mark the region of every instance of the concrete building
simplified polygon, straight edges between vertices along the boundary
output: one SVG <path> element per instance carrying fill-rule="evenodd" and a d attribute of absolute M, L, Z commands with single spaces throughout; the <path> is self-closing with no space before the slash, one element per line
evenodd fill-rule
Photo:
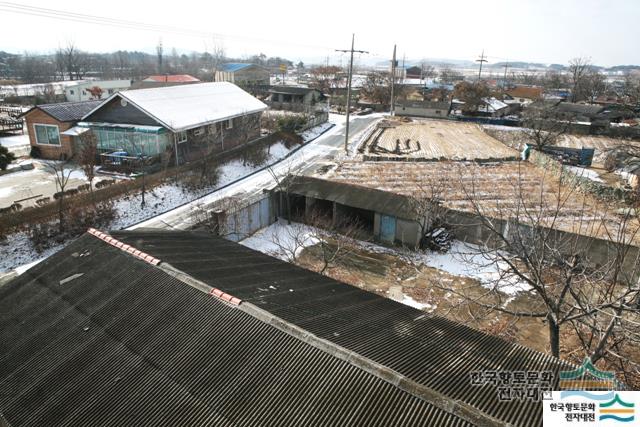
<path fill-rule="evenodd" d="M 70 85 L 65 88 L 65 97 L 68 102 L 80 102 L 84 101 L 106 99 L 118 91 L 130 89 L 131 81 L 127 80 L 97 80 L 95 81 L 82 81 L 75 85 Z"/>
<path fill-rule="evenodd" d="M 406 100 L 408 101 L 398 101 L 395 111 L 396 115 L 401 116 L 410 116 L 432 118 L 445 118 L 448 116 L 451 104 L 448 102 L 415 101 L 414 101 Z"/>
<path fill-rule="evenodd" d="M 270 85 L 270 71 L 266 68 L 255 64 L 245 63 L 228 63 L 222 65 L 220 69 L 215 74 L 215 82 L 228 82 L 233 83 L 239 86 L 246 87 L 266 85 Z"/>
<path fill-rule="evenodd" d="M 316 104 L 322 100 L 323 96 L 319 90 L 305 87 L 290 86 L 286 86 L 272 86 L 269 90 L 269 104 L 272 108 L 293 111 L 310 111 Z"/>

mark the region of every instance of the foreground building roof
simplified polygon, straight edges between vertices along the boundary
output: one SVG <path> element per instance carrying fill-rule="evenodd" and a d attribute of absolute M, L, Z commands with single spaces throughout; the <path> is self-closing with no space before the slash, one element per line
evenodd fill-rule
<path fill-rule="evenodd" d="M 113 425 L 400 425 L 404 426 L 541 425 L 541 404 L 528 401 L 499 402 L 494 386 L 470 386 L 469 370 L 496 369 L 557 371 L 563 364 L 559 360 L 288 264 L 226 240 L 188 232 L 114 232 L 120 241 L 94 230 L 0 289 L 0 419 L 12 426 Z"/>

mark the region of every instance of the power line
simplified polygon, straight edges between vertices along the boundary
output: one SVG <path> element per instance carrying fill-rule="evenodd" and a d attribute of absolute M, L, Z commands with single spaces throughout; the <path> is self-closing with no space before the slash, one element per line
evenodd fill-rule
<path fill-rule="evenodd" d="M 200 38 L 212 38 L 233 39 L 241 41 L 259 41 L 271 44 L 276 44 L 310 48 L 322 50 L 332 50 L 327 46 L 313 45 L 281 40 L 272 40 L 245 36 L 224 34 L 196 29 L 191 29 L 180 27 L 161 24 L 150 24 L 138 21 L 132 21 L 95 15 L 85 14 L 54 9 L 25 5 L 9 2 L 0 1 L 0 10 L 8 12 L 68 21 L 75 22 L 102 25 L 144 31 L 160 32 Z"/>

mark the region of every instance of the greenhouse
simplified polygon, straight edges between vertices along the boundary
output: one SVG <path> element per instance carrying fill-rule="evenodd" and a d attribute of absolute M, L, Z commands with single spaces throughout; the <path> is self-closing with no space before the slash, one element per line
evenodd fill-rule
<path fill-rule="evenodd" d="M 162 127 L 156 126 L 131 125 L 123 124 L 99 123 L 89 122 L 81 122 L 76 125 L 82 128 L 91 129 L 97 138 L 98 144 L 98 149 L 101 153 L 116 152 L 125 152 L 132 156 L 157 156 L 166 151 L 168 146 L 171 146 L 172 142 L 171 133 Z"/>

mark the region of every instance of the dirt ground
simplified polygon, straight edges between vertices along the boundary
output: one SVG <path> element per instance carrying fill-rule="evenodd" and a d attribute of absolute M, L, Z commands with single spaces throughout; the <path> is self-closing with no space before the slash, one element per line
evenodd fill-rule
<path fill-rule="evenodd" d="M 511 159 L 519 157 L 517 152 L 488 135 L 476 124 L 440 120 L 420 119 L 413 119 L 412 123 L 393 120 L 384 120 L 366 142 L 365 154 L 382 158 L 389 157 L 405 157 L 413 159 L 440 160 L 438 159 L 461 160 Z"/>

